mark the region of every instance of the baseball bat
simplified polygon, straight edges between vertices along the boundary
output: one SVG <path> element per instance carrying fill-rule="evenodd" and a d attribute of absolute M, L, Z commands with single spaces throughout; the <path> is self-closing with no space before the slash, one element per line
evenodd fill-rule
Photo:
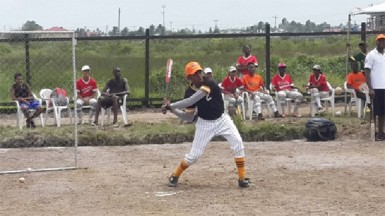
<path fill-rule="evenodd" d="M 167 60 L 166 70 L 165 83 L 166 83 L 165 90 L 165 98 L 168 99 L 169 97 L 169 87 L 171 79 L 171 75 L 173 63 L 173 61 L 171 58 Z"/>

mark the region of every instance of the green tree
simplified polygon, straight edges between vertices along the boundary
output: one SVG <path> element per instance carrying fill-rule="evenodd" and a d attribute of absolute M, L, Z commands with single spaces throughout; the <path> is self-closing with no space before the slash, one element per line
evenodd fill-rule
<path fill-rule="evenodd" d="M 38 24 L 34 21 L 27 21 L 24 25 L 23 23 L 22 30 L 23 31 L 32 31 L 43 30 L 43 27 Z"/>
<path fill-rule="evenodd" d="M 127 27 L 126 27 L 122 29 L 120 35 L 123 36 L 128 36 L 129 35 L 129 31 Z"/>

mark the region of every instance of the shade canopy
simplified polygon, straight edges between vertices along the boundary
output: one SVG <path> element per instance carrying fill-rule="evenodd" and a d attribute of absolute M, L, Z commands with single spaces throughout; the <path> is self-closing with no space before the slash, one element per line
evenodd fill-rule
<path fill-rule="evenodd" d="M 373 5 L 369 7 L 363 8 L 358 8 L 352 11 L 351 14 L 354 15 L 362 14 L 373 15 L 383 13 L 385 13 L 385 3 L 380 3 L 382 4 Z"/>

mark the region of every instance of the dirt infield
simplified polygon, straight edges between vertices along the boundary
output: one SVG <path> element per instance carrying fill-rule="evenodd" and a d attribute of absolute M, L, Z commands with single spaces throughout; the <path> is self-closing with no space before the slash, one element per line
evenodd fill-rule
<path fill-rule="evenodd" d="M 7 175 L 0 175 L 0 215 L 313 215 L 385 215 L 385 142 L 365 143 L 354 141 L 340 141 L 316 143 L 310 143 L 301 140 L 286 142 L 263 142 L 245 143 L 247 158 L 247 170 L 253 186 L 246 189 L 239 189 L 236 183 L 236 169 L 227 142 L 214 142 L 209 145 L 203 157 L 183 174 L 177 188 L 166 187 L 168 177 L 190 147 L 189 143 L 180 144 L 150 145 L 115 147 L 80 147 L 79 152 L 79 167 L 86 168 L 71 171 L 37 172 Z M 73 160 L 73 150 L 65 148 L 27 148 L 23 149 L 0 149 L 0 170 L 51 167 L 71 165 Z M 22 184 L 17 180 L 23 176 L 27 180 Z"/>

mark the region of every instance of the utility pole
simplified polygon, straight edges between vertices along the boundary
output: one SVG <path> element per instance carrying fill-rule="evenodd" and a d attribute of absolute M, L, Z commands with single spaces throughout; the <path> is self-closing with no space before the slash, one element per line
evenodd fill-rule
<path fill-rule="evenodd" d="M 118 30 L 117 34 L 120 35 L 120 15 L 121 11 L 119 7 L 118 12 Z"/>
<path fill-rule="evenodd" d="M 277 24 L 276 24 L 278 16 L 277 18 L 277 16 L 273 16 L 274 20 L 275 18 L 274 24 L 275 22 L 275 28 L 274 26 L 275 30 L 277 28 Z"/>
<path fill-rule="evenodd" d="M 217 24 L 218 20 L 214 20 L 215 24 L 215 28 L 214 26 L 215 30 L 217 28 Z"/>
<path fill-rule="evenodd" d="M 167 6 L 163 5 L 162 4 L 162 9 L 163 23 L 163 28 L 165 28 L 165 7 Z"/>

